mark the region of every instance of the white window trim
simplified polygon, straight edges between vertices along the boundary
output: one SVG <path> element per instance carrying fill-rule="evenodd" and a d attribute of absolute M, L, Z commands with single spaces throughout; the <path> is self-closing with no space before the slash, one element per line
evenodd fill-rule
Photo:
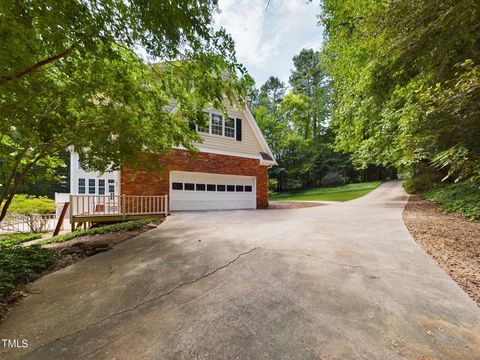
<path fill-rule="evenodd" d="M 107 183 L 106 179 L 98 179 L 97 184 L 97 189 L 98 195 L 106 195 L 106 191 Z M 103 194 L 100 194 L 100 189 L 103 188 Z M 100 182 L 103 181 L 103 186 L 100 185 Z"/>
<path fill-rule="evenodd" d="M 224 137 L 236 140 L 237 136 L 237 126 L 236 128 L 237 122 L 235 117 L 230 117 L 230 116 L 226 119 L 232 119 L 233 121 L 233 137 L 225 136 L 225 119 L 224 117 L 222 130 Z"/>
<path fill-rule="evenodd" d="M 88 192 L 85 194 L 92 195 L 97 195 L 98 191 L 97 190 L 97 186 L 98 182 L 96 178 L 88 178 L 87 186 Z M 94 187 L 93 185 L 94 191 L 95 192 L 91 193 L 90 190 L 92 187 L 90 184 L 90 180 L 93 180 L 94 182 Z"/>
<path fill-rule="evenodd" d="M 87 194 L 87 179 L 85 178 L 78 178 L 77 181 L 77 193 L 81 195 L 83 195 Z M 80 184 L 80 180 L 83 180 L 84 185 L 82 187 Z M 84 192 L 80 192 L 80 188 L 83 188 Z"/>
<path fill-rule="evenodd" d="M 199 130 L 199 126 L 197 125 L 196 124 L 196 129 L 198 133 L 212 136 L 226 138 L 224 139 L 236 140 L 237 126 L 236 128 L 237 123 L 236 118 L 232 116 L 228 116 L 228 118 L 232 118 L 234 121 L 234 135 L 233 137 L 227 136 L 225 136 L 225 117 L 223 113 L 214 112 L 210 111 L 205 111 L 206 114 L 207 112 L 209 117 L 208 126 L 208 133 Z M 222 116 L 222 133 L 221 135 L 212 133 L 212 115 Z"/>
<path fill-rule="evenodd" d="M 106 194 L 111 195 L 115 195 L 117 191 L 116 186 L 117 188 L 115 179 L 109 179 L 106 181 L 105 188 L 106 186 L 105 192 Z M 113 189 L 113 192 L 110 191 L 112 185 Z"/>

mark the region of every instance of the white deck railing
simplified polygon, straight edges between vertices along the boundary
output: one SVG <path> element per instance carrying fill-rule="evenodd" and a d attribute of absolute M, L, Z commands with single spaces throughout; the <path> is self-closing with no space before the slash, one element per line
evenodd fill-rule
<path fill-rule="evenodd" d="M 54 229 L 57 221 L 56 214 L 33 214 L 25 215 L 12 213 L 14 214 L 9 214 L 4 218 L 0 224 L 0 233 L 22 233 L 37 232 L 50 231 Z"/>
<path fill-rule="evenodd" d="M 70 195 L 70 217 L 103 216 L 128 215 L 157 215 L 159 214 L 168 215 L 168 195 L 161 196 L 153 195 Z"/>

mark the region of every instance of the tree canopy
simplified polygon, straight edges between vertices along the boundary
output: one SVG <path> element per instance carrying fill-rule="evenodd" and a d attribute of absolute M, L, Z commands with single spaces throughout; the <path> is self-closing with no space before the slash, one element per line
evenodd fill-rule
<path fill-rule="evenodd" d="M 471 0 L 449 0 L 427 1 L 402 0 L 391 2 L 378 2 L 367 0 L 324 0 L 322 4 L 321 22 L 325 25 L 325 42 L 323 57 L 328 75 L 332 80 L 334 91 L 332 123 L 336 133 L 336 149 L 351 153 L 356 165 L 362 167 L 370 163 L 412 170 L 419 173 L 423 168 L 435 166 L 454 180 L 470 178 L 480 183 L 480 2 Z"/>
<path fill-rule="evenodd" d="M 272 76 L 255 92 L 251 103 L 258 123 L 277 160 L 279 166 L 270 170 L 270 177 L 277 180 L 276 184 L 277 190 L 294 189 L 318 186 L 330 179 L 334 179 L 336 183 L 361 179 L 363 175 L 355 170 L 348 155 L 334 151 L 333 146 L 335 136 L 330 126 L 332 103 L 332 91 L 331 82 L 325 71 L 325 66 L 320 52 L 312 49 L 304 49 L 292 59 L 294 66 L 289 79 L 289 88 L 279 79 Z"/>
<path fill-rule="evenodd" d="M 81 153 L 87 167 L 100 171 L 117 168 L 122 164 L 136 166 L 143 162 L 142 151 L 162 153 L 179 144 L 193 150 L 192 141 L 198 139 L 196 133 L 190 130 L 189 123 L 204 121 L 201 110 L 208 104 L 222 109 L 224 97 L 243 96 L 248 80 L 244 68 L 236 61 L 233 42 L 223 29 L 215 30 L 212 25 L 212 13 L 216 8 L 216 0 L 198 2 L 191 0 L 176 2 L 165 1 L 75 0 L 64 1 L 44 0 L 33 0 L 18 2 L 1 2 L 0 7 L 0 113 L 0 191 L 1 221 L 15 193 L 30 174 L 42 172 L 46 176 L 61 162 L 57 154 L 72 144 Z"/>

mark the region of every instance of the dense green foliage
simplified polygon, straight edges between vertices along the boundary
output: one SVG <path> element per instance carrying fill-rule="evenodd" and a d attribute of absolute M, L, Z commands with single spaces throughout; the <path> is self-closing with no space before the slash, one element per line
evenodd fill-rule
<path fill-rule="evenodd" d="M 255 117 L 274 154 L 279 165 L 270 170 L 269 176 L 277 180 L 277 190 L 296 189 L 319 186 L 328 174 L 336 173 L 336 184 L 355 181 L 384 179 L 390 175 L 395 175 L 380 167 L 370 166 L 360 172 L 354 168 L 347 154 L 336 152 L 333 148 L 335 136 L 329 124 L 331 118 L 332 98 L 332 91 L 331 82 L 325 73 L 320 52 L 310 49 L 303 49 L 298 55 L 293 58 L 294 68 L 289 79 L 290 91 L 286 93 L 286 85 L 277 78 L 272 76 L 259 89 L 251 92 L 251 103 Z"/>
<path fill-rule="evenodd" d="M 44 169 L 38 168 L 33 169 L 28 177 L 28 181 L 22 183 L 19 187 L 17 193 L 39 196 L 45 196 L 54 200 L 55 192 L 62 193 L 70 193 L 70 155 L 69 151 L 62 151 L 57 155 L 60 160 L 59 164 L 49 176 L 44 176 Z"/>
<path fill-rule="evenodd" d="M 11 234 L 0 234 L 0 248 L 9 247 L 13 245 L 17 245 L 26 242 L 38 239 L 42 237 L 44 235 L 41 233 L 13 233 Z"/>
<path fill-rule="evenodd" d="M 435 187 L 424 194 L 426 199 L 440 204 L 442 210 L 449 212 L 459 212 L 466 217 L 471 219 L 480 220 L 480 188 L 470 186 L 470 184 L 464 183 L 452 184 Z"/>
<path fill-rule="evenodd" d="M 189 126 L 191 122 L 201 123 L 205 121 L 202 109 L 208 105 L 222 109 L 225 95 L 231 99 L 237 94 L 241 99 L 248 82 L 244 68 L 236 62 L 233 42 L 223 29 L 214 29 L 212 15 L 218 5 L 215 0 L 198 1 L 190 0 L 173 2 L 164 0 L 149 1 L 139 0 L 74 0 L 61 2 L 54 0 L 32 0 L 28 1 L 4 1 L 0 3 L 0 144 L 0 222 L 14 195 L 24 183 L 55 176 L 57 168 L 64 164 L 59 154 L 72 144 L 81 154 L 86 168 L 102 171 L 116 169 L 123 163 L 133 167 L 140 165 L 155 165 L 139 155 L 145 151 L 162 154 L 178 144 L 193 150 L 192 141 L 199 139 Z M 138 56 L 136 49 L 143 49 L 148 62 Z M 173 111 L 168 110 L 172 100 L 176 100 Z"/>
<path fill-rule="evenodd" d="M 380 185 L 382 182 L 376 181 L 377 182 L 360 183 L 350 184 L 342 186 L 310 189 L 293 192 L 286 192 L 274 194 L 269 198 L 272 200 L 295 200 L 340 201 L 348 201 L 365 195 Z"/>
<path fill-rule="evenodd" d="M 327 187 L 344 185 L 345 183 L 345 178 L 337 172 L 329 172 L 323 177 L 321 181 L 321 185 Z"/>
<path fill-rule="evenodd" d="M 159 218 L 154 217 L 152 218 L 142 219 L 107 225 L 97 227 L 88 229 L 82 229 L 48 238 L 40 241 L 39 244 L 43 245 L 53 243 L 58 243 L 63 242 L 79 237 L 89 235 L 97 235 L 124 230 L 133 230 L 155 221 Z"/>
<path fill-rule="evenodd" d="M 55 202 L 47 197 L 38 197 L 30 195 L 21 194 L 17 194 L 10 205 L 8 214 L 12 221 L 14 222 L 18 220 L 28 225 L 31 232 L 42 232 L 47 228 L 49 217 L 43 215 L 47 214 L 51 214 L 55 213 Z"/>
<path fill-rule="evenodd" d="M 9 212 L 14 213 L 26 215 L 35 214 L 49 214 L 55 212 L 55 202 L 47 197 L 39 197 L 30 195 L 22 194 L 16 194 L 9 208 Z"/>
<path fill-rule="evenodd" d="M 366 0 L 324 0 L 322 4 L 321 22 L 325 25 L 325 45 L 323 51 L 323 58 L 327 74 L 332 81 L 333 93 L 332 125 L 336 134 L 335 144 L 337 150 L 349 153 L 357 166 L 364 167 L 370 163 L 410 170 L 415 177 L 428 167 L 436 167 L 438 172 L 452 180 L 469 178 L 480 184 L 480 2 L 472 0 L 448 0 L 426 1 L 405 0 L 381 2 Z"/>
<path fill-rule="evenodd" d="M 412 176 L 408 178 L 403 182 L 403 186 L 406 191 L 411 194 L 422 194 L 427 191 L 440 184 L 441 182 L 441 178 L 438 173 L 431 168 L 421 171 L 417 176 Z"/>
<path fill-rule="evenodd" d="M 32 281 L 37 277 L 39 273 L 48 268 L 53 262 L 55 258 L 55 252 L 51 250 L 42 248 L 38 244 L 26 247 L 16 246 L 0 247 L 0 307 L 5 306 L 8 298 L 18 285 L 28 283 Z"/>

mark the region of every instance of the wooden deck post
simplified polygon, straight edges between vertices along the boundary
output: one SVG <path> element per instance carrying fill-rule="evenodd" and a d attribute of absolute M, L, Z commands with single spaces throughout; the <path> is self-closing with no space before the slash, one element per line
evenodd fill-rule
<path fill-rule="evenodd" d="M 75 225 L 73 216 L 73 204 L 72 200 L 73 198 L 71 194 L 69 196 L 69 203 L 72 204 L 70 207 L 69 218 L 70 218 L 71 230 L 72 232 L 75 231 Z"/>
<path fill-rule="evenodd" d="M 124 221 L 126 217 L 126 195 L 124 194 L 122 194 L 122 217 Z"/>
<path fill-rule="evenodd" d="M 63 207 L 55 229 L 53 233 L 53 237 L 54 236 L 58 235 L 63 223 L 65 215 L 70 203 L 69 202 L 65 202 Z"/>

